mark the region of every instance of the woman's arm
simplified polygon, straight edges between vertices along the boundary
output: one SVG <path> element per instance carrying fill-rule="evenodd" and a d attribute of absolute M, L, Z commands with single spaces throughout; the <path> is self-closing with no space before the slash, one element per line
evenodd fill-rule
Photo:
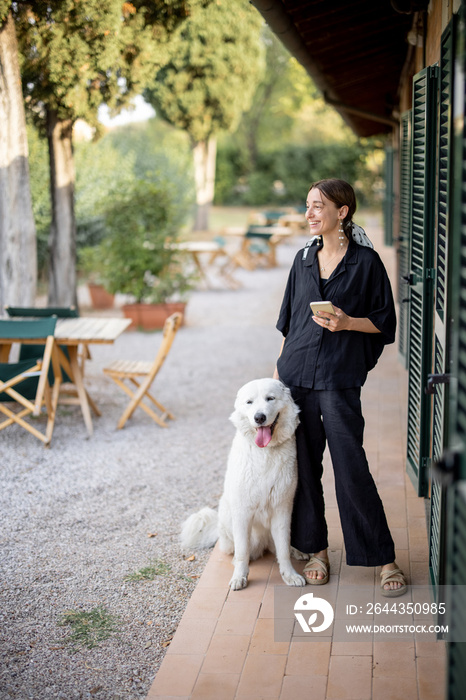
<path fill-rule="evenodd" d="M 343 331 L 341 330 L 356 331 L 367 333 L 377 334 L 381 333 L 369 318 L 359 318 L 351 317 L 346 314 L 339 308 L 334 306 L 335 310 L 335 315 L 324 312 L 320 312 L 319 316 L 313 316 L 313 321 L 322 327 L 332 332 Z"/>
<path fill-rule="evenodd" d="M 276 365 L 273 374 L 273 378 L 275 379 L 279 379 L 278 371 Z M 281 356 L 286 338 L 284 337 L 282 342 L 279 354 L 279 358 Z"/>

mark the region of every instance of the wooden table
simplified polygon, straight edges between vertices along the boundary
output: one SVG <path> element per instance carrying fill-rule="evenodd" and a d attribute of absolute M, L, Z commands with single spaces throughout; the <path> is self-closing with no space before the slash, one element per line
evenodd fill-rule
<path fill-rule="evenodd" d="M 207 266 L 212 264 L 217 257 L 226 256 L 226 262 L 220 268 L 220 273 L 230 287 L 235 288 L 241 285 L 231 276 L 229 269 L 232 261 L 224 246 L 217 241 L 182 241 L 173 245 L 178 250 L 190 254 L 200 274 L 201 279 L 203 280 L 207 288 L 211 288 L 211 284 L 207 272 Z M 202 254 L 209 254 L 207 265 L 201 259 Z"/>
<path fill-rule="evenodd" d="M 63 370 L 71 377 L 77 393 L 79 402 L 88 434 L 92 435 L 93 427 L 90 409 L 90 404 L 94 411 L 99 414 L 98 410 L 85 388 L 82 369 L 78 357 L 78 347 L 82 345 L 86 350 L 89 344 L 112 344 L 124 331 L 131 323 L 131 319 L 115 318 L 105 318 L 79 317 L 58 319 L 54 335 L 59 351 L 60 364 Z M 12 343 L 45 344 L 47 338 L 39 339 L 35 338 L 29 341 L 19 338 L 2 339 L 0 347 L 0 361 L 7 363 Z M 68 359 L 60 346 L 66 346 L 68 353 Z"/>
<path fill-rule="evenodd" d="M 285 214 L 278 220 L 278 224 L 283 226 L 287 226 L 291 228 L 300 229 L 305 229 L 308 227 L 308 223 L 303 212 L 303 214 Z"/>

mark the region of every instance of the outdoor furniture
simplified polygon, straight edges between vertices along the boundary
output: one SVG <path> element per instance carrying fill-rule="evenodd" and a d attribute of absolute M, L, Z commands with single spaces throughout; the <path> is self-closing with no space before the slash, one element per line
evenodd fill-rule
<path fill-rule="evenodd" d="M 40 320 L 29 321 L 13 320 L 0 320 L 0 343 L 6 343 L 6 347 L 10 348 L 12 338 L 23 343 L 35 342 L 39 339 L 44 339 L 41 356 L 15 362 L 0 362 L 0 411 L 6 418 L 0 425 L 0 431 L 14 424 L 18 425 L 29 432 L 48 446 L 51 442 L 61 381 L 61 372 L 54 339 L 54 332 L 57 318 L 45 318 Z M 25 419 L 30 416 L 38 417 L 45 403 L 47 419 L 45 433 L 40 432 L 37 425 L 33 425 Z M 14 410 L 15 406 L 11 408 L 4 404 L 13 402 L 19 410 Z M 49 368 L 53 367 L 51 387 Z M 7 359 L 5 350 L 2 359 Z"/>
<path fill-rule="evenodd" d="M 174 415 L 153 397 L 149 391 L 154 380 L 161 368 L 168 354 L 177 331 L 181 325 L 183 315 L 177 311 L 169 317 L 164 324 L 162 342 L 153 362 L 122 360 L 116 360 L 108 367 L 103 370 L 131 399 L 120 418 L 117 425 L 118 430 L 122 428 L 138 406 L 143 410 L 161 427 L 167 427 L 166 419 L 174 419 Z M 142 401 L 145 397 L 161 411 L 161 415 L 157 414 L 154 409 Z M 127 385 L 128 380 L 133 386 Z"/>
<path fill-rule="evenodd" d="M 63 307 L 29 307 L 9 306 L 5 306 L 5 310 L 10 317 L 48 317 L 52 316 L 63 317 L 78 317 L 79 313 L 75 306 Z"/>
<path fill-rule="evenodd" d="M 282 216 L 283 216 L 287 213 L 282 209 L 278 210 L 267 210 L 263 212 L 266 221 L 266 225 L 273 225 L 278 223 Z"/>
<path fill-rule="evenodd" d="M 293 236 L 295 232 L 287 226 L 272 226 L 250 225 L 247 227 L 226 227 L 221 230 L 222 235 L 239 238 L 240 242 L 239 248 L 235 253 L 231 253 L 232 266 L 237 267 L 241 267 L 247 270 L 251 271 L 255 269 L 260 265 L 267 267 L 273 267 L 277 266 L 276 250 L 279 244 Z"/>
<path fill-rule="evenodd" d="M 308 227 L 308 223 L 305 218 L 304 213 L 292 213 L 288 214 L 284 214 L 278 219 L 277 224 L 281 226 L 287 226 L 297 231 L 306 230 Z"/>
<path fill-rule="evenodd" d="M 223 241 L 220 237 L 207 241 L 183 241 L 175 244 L 176 248 L 182 252 L 190 254 L 196 267 L 199 272 L 200 276 L 207 288 L 211 287 L 208 271 L 208 267 L 214 263 L 219 257 L 225 257 L 226 261 L 219 268 L 220 274 L 231 288 L 236 288 L 241 285 L 230 275 L 231 259 Z M 208 260 L 206 261 L 202 258 L 208 253 Z"/>
<path fill-rule="evenodd" d="M 287 227 L 273 225 L 275 226 L 250 226 L 246 232 L 242 248 L 245 257 L 249 257 L 252 270 L 260 264 L 268 267 L 276 267 L 277 263 L 276 252 L 277 246 L 286 239 L 291 237 L 294 233 Z"/>
<path fill-rule="evenodd" d="M 79 313 L 75 306 L 65 307 L 28 307 L 6 306 L 5 310 L 10 317 L 33 318 L 41 318 L 54 316 L 62 318 L 74 318 L 79 316 Z M 24 360 L 41 356 L 44 348 L 40 345 L 29 345 L 21 344 L 19 360 Z M 62 378 L 63 382 L 70 382 L 70 378 L 65 375 Z M 84 357 L 82 363 L 82 369 L 84 369 Z"/>
<path fill-rule="evenodd" d="M 78 310 L 75 306 L 63 307 L 28 307 L 6 306 L 5 310 L 10 317 L 35 318 L 40 318 L 54 316 L 58 318 L 78 318 L 79 314 Z M 73 383 L 71 376 L 62 367 L 62 378 L 61 393 L 59 399 L 59 404 L 66 405 L 74 405 L 80 401 L 77 395 L 76 388 L 69 385 Z M 21 344 L 19 359 L 24 360 L 41 356 L 43 349 L 41 345 L 27 345 Z M 86 345 L 79 354 L 81 372 L 84 377 L 85 361 L 91 358 L 90 351 Z M 91 405 L 96 415 L 101 415 L 99 410 L 90 397 L 88 396 L 90 405 Z M 61 346 L 60 350 L 65 355 L 66 359 L 65 363 L 69 361 L 69 354 L 66 346 Z"/>
<path fill-rule="evenodd" d="M 73 318 L 52 319 L 56 321 L 55 332 L 56 349 L 60 368 L 69 375 L 76 389 L 81 409 L 88 434 L 92 436 L 93 428 L 90 405 L 99 416 L 100 413 L 85 388 L 78 353 L 79 346 L 86 347 L 90 344 L 111 344 L 131 323 L 131 319 L 115 318 L 95 318 L 79 317 Z M 0 363 L 8 357 L 12 343 L 24 343 L 24 337 L 11 335 L 11 337 L 0 337 Z M 48 338 L 44 335 L 35 339 L 35 343 L 45 345 Z M 62 346 L 66 346 L 68 357 L 63 351 Z M 17 324 L 22 322 L 13 320 L 8 323 Z M 12 334 L 18 326 L 14 325 L 11 329 Z"/>

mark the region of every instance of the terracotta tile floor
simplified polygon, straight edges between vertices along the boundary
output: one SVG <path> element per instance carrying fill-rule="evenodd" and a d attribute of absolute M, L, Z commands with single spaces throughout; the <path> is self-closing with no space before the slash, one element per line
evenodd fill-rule
<path fill-rule="evenodd" d="M 229 591 L 228 584 L 232 571 L 231 558 L 221 553 L 216 546 L 193 594 L 170 647 L 150 689 L 147 700 L 191 699 L 208 700 L 294 700 L 299 697 L 309 697 L 313 700 L 406 700 L 440 700 L 445 697 L 445 650 L 443 642 L 348 642 L 334 641 L 330 635 L 325 641 L 301 641 L 294 635 L 289 642 L 274 641 L 274 588 L 283 584 L 271 554 L 252 564 L 248 588 L 242 591 Z M 397 561 L 415 584 L 426 584 L 428 579 L 428 557 L 426 523 L 423 500 L 418 498 L 405 472 L 406 373 L 398 360 L 396 344 L 386 348 L 377 368 L 372 372 L 363 391 L 363 409 L 366 420 L 366 448 L 373 475 L 377 483 L 397 549 Z M 335 592 L 337 606 L 341 584 L 378 586 L 378 570 L 346 566 L 331 469 L 327 456 L 325 466 L 324 484 L 330 536 L 331 578 L 325 589 Z M 387 251 L 388 259 L 388 269 L 394 259 Z M 295 561 L 296 568 L 300 570 L 304 564 Z"/>

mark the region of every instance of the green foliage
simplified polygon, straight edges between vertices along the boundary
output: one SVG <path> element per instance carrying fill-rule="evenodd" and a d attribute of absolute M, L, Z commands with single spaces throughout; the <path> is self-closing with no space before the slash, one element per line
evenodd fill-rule
<path fill-rule="evenodd" d="M 357 179 L 360 167 L 362 166 L 364 149 L 358 144 L 354 146 L 336 143 L 325 145 L 315 145 L 306 147 L 291 145 L 283 149 L 277 156 L 275 162 L 276 179 L 282 181 L 285 185 L 287 196 L 290 201 L 304 201 L 307 192 L 307 188 L 312 182 L 325 177 L 337 177 L 353 183 Z"/>
<path fill-rule="evenodd" d="M 233 130 L 237 126 L 243 111 L 249 107 L 255 87 L 264 70 L 263 49 L 259 36 L 260 15 L 241 0 L 217 0 L 200 11 L 193 13 L 174 34 L 169 46 L 167 63 L 157 72 L 152 87 L 146 91 L 146 97 L 154 106 L 159 114 L 171 124 L 185 130 L 189 135 L 193 143 L 204 142 L 221 130 Z"/>
<path fill-rule="evenodd" d="M 174 182 L 179 189 L 179 198 L 180 208 L 188 206 L 194 201 L 194 182 L 192 156 L 188 138 L 186 134 L 171 127 L 160 119 L 154 118 L 142 124 L 134 124 L 109 132 L 105 138 L 105 144 L 118 152 L 122 158 L 130 156 L 134 159 L 133 172 L 137 178 L 153 180 L 163 178 Z"/>
<path fill-rule="evenodd" d="M 215 203 L 257 205 L 302 203 L 311 182 L 322 177 L 341 177 L 355 184 L 363 201 L 370 203 L 374 183 L 378 181 L 375 151 L 380 145 L 369 141 L 359 141 L 335 110 L 327 105 L 306 71 L 287 51 L 276 36 L 265 26 L 261 35 L 267 52 L 267 70 L 254 95 L 251 108 L 243 116 L 235 134 L 224 134 L 218 139 Z M 284 188 L 274 187 L 274 183 L 282 183 Z"/>
<path fill-rule="evenodd" d="M 231 144 L 224 150 L 221 145 L 218 150 L 218 176 L 215 202 L 219 204 L 227 204 L 231 203 L 252 205 L 283 204 L 301 204 L 304 200 L 309 186 L 313 181 L 326 177 L 338 177 L 353 183 L 364 181 L 365 159 L 372 148 L 370 144 L 357 143 L 353 144 L 296 145 L 292 144 L 259 153 L 255 169 L 251 172 L 245 172 L 241 167 L 242 160 L 238 150 L 236 158 L 232 157 L 232 149 Z M 274 189 L 274 182 L 283 183 L 285 194 L 279 189 Z"/>
<path fill-rule="evenodd" d="M 154 580 L 156 576 L 164 576 L 171 572 L 171 566 L 162 560 L 161 559 L 157 559 L 148 566 L 141 569 L 136 572 L 129 574 L 125 577 L 125 580 L 135 582 L 147 580 Z"/>
<path fill-rule="evenodd" d="M 86 246 L 93 246 L 100 242 L 106 234 L 105 221 L 106 212 L 113 206 L 113 202 L 119 197 L 119 193 L 127 188 L 134 179 L 136 154 L 131 151 L 123 155 L 115 148 L 106 137 L 97 142 L 79 143 L 75 149 L 76 184 L 75 195 L 75 209 L 77 233 L 76 238 L 77 251 Z"/>
<path fill-rule="evenodd" d="M 68 626 L 72 629 L 64 641 L 71 644 L 75 648 L 78 646 L 83 646 L 89 649 L 96 647 L 102 641 L 110 637 L 117 629 L 117 618 L 113 616 L 101 605 L 89 611 L 79 610 L 69 610 L 63 613 L 58 624 L 61 626 Z"/>
<path fill-rule="evenodd" d="M 119 292 L 129 294 L 135 297 L 137 301 L 162 302 L 175 296 L 182 297 L 188 290 L 190 285 L 178 260 L 178 255 L 173 246 L 177 239 L 181 220 L 178 205 L 177 189 L 167 181 L 151 182 L 144 180 L 134 180 L 125 191 L 120 193 L 106 213 L 105 222 L 107 234 L 95 250 L 95 254 L 100 257 L 100 272 L 103 283 L 111 293 Z"/>
<path fill-rule="evenodd" d="M 48 242 L 51 218 L 51 212 L 49 186 L 49 167 L 47 142 L 40 137 L 36 129 L 28 124 L 27 131 L 28 139 L 30 183 L 33 213 L 36 227 L 38 271 L 40 276 L 44 276 L 44 272 L 47 264 L 48 254 Z"/>
<path fill-rule="evenodd" d="M 11 6 L 11 0 L 0 0 L 0 26 L 7 17 Z"/>
<path fill-rule="evenodd" d="M 55 110 L 60 120 L 83 118 L 90 123 L 97 123 L 97 107 L 103 102 L 116 111 L 128 102 L 131 97 L 139 92 L 163 63 L 170 34 L 197 6 L 203 6 L 207 0 L 159 0 L 155 2 L 122 2 L 118 0 L 87 0 L 83 3 L 72 0 L 38 0 L 14 3 L 13 8 L 22 60 L 21 71 L 26 104 L 36 121 L 43 126 L 46 110 Z"/>
<path fill-rule="evenodd" d="M 101 282 L 104 275 L 106 254 L 98 245 L 110 232 L 107 219 L 114 206 L 138 180 L 154 183 L 170 194 L 170 200 L 174 203 L 169 212 L 172 228 L 178 231 L 182 229 L 193 207 L 194 191 L 191 154 L 186 135 L 169 127 L 159 119 L 154 119 L 144 124 L 129 126 L 110 132 L 97 142 L 77 143 L 75 149 L 76 176 L 75 209 L 77 228 L 78 267 L 92 281 Z M 47 263 L 48 243 L 51 214 L 50 205 L 47 143 L 33 126 L 28 126 L 29 158 L 33 207 L 38 239 L 39 270 L 44 278 Z"/>

